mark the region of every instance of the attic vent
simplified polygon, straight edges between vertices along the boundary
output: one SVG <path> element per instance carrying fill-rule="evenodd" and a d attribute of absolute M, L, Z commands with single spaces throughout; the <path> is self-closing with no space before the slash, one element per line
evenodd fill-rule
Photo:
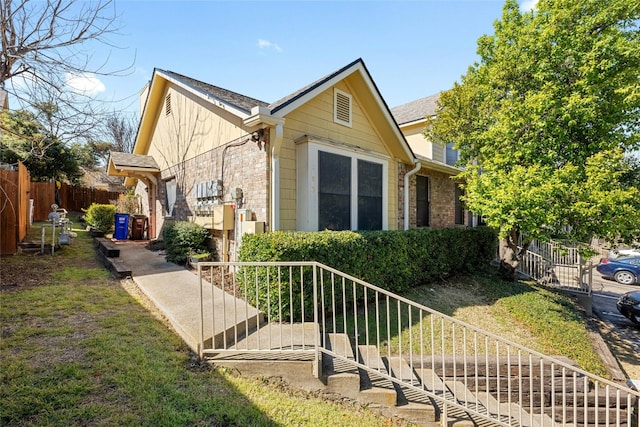
<path fill-rule="evenodd" d="M 172 111 L 171 106 L 171 94 L 167 94 L 165 98 L 165 115 L 170 115 Z"/>
<path fill-rule="evenodd" d="M 336 123 L 351 127 L 352 126 L 351 117 L 351 108 L 352 96 L 349 94 L 334 88 L 334 120 Z"/>

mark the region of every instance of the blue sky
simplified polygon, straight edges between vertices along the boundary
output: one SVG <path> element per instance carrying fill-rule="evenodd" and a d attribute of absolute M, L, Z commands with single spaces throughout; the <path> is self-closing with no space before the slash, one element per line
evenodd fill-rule
<path fill-rule="evenodd" d="M 138 111 L 138 92 L 151 77 L 154 67 L 169 70 L 267 102 L 272 102 L 359 58 L 363 59 L 388 105 L 392 107 L 450 88 L 476 59 L 476 42 L 481 35 L 493 33 L 493 22 L 500 17 L 504 1 L 499 0 L 341 1 L 146 1 L 120 0 L 116 2 L 120 29 L 108 39 L 117 49 L 103 45 L 94 46 L 94 61 L 110 57 L 106 68 L 112 70 L 132 65 L 126 77 L 98 76 L 99 97 L 124 101 L 117 104 L 128 111 Z"/>

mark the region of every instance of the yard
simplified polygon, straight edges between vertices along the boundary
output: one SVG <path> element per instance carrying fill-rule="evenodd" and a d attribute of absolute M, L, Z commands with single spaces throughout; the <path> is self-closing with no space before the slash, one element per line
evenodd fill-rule
<path fill-rule="evenodd" d="M 135 291 L 131 281 L 117 281 L 96 261 L 90 238 L 85 231 L 75 228 L 78 235 L 71 245 L 64 246 L 53 255 L 23 254 L 2 259 L 2 287 L 0 314 L 2 329 L 0 379 L 0 425 L 223 425 L 227 426 L 264 425 L 402 425 L 401 421 L 387 419 L 355 403 L 319 394 L 294 390 L 276 379 L 257 380 L 240 377 L 233 372 L 201 363 Z M 606 374 L 606 370 L 593 349 L 580 312 L 575 311 L 571 299 L 523 283 L 507 284 L 487 273 L 422 286 L 413 290 L 409 297 L 446 313 L 550 354 L 566 355 L 594 373 Z M 41 227 L 33 226 L 31 232 L 36 239 Z"/>

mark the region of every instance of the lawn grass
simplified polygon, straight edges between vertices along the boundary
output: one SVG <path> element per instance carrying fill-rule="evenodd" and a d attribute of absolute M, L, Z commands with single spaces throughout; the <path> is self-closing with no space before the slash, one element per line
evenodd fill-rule
<path fill-rule="evenodd" d="M 18 287 L 9 287 L 0 294 L 0 323 L 2 327 L 0 346 L 0 425 L 53 426 L 83 425 L 226 426 L 370 425 L 375 426 L 401 425 L 400 421 L 386 419 L 360 406 L 329 401 L 318 396 L 293 390 L 275 382 L 240 377 L 231 371 L 212 367 L 197 360 L 181 340 L 125 290 L 120 282 L 111 278 L 95 258 L 90 239 L 83 230 L 74 229 L 78 234 L 71 245 L 63 247 L 53 255 L 22 255 L 2 258 L 2 283 L 9 272 L 24 272 Z M 606 372 L 587 336 L 584 321 L 569 298 L 536 287 L 529 283 L 504 283 L 491 274 L 481 274 L 417 287 L 405 296 L 422 304 L 545 353 L 570 357 L 590 372 L 602 374 Z M 387 344 L 394 347 L 397 336 Z"/>
<path fill-rule="evenodd" d="M 333 402 L 309 393 L 293 391 L 277 383 L 241 377 L 228 370 L 213 367 L 199 361 L 182 341 L 129 294 L 95 259 L 90 239 L 83 230 L 74 229 L 78 234 L 70 246 L 64 246 L 51 255 L 27 254 L 2 258 L 3 286 L 17 278 L 19 285 L 3 288 L 0 304 L 0 323 L 2 327 L 0 346 L 0 426 L 61 426 L 84 425 L 109 426 L 238 426 L 367 425 L 378 426 L 403 425 L 401 421 L 391 420 L 358 405 Z"/>
<path fill-rule="evenodd" d="M 410 309 L 406 304 L 380 297 L 369 296 L 369 303 L 366 312 L 362 305 L 358 310 L 359 314 L 355 322 L 338 317 L 337 325 L 345 325 L 351 336 L 355 335 L 354 328 L 357 323 L 357 336 L 360 341 L 377 345 L 382 355 L 412 354 L 421 356 L 433 354 L 458 355 L 462 356 L 475 354 L 506 355 L 515 351 L 510 346 L 448 320 L 442 313 L 511 342 L 543 354 L 568 357 L 584 370 L 603 377 L 610 377 L 609 372 L 594 348 L 583 315 L 569 296 L 551 291 L 526 282 L 504 282 L 494 273 L 488 271 L 474 276 L 458 277 L 413 288 L 401 296 L 440 313 L 434 314 L 427 310 L 415 307 Z"/>

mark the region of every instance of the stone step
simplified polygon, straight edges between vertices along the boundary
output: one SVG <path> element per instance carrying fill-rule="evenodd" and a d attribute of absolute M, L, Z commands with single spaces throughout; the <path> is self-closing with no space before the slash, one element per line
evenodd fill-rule
<path fill-rule="evenodd" d="M 391 380 L 383 376 L 389 374 L 382 358 L 381 358 L 377 347 L 372 345 L 360 345 L 358 348 L 358 357 L 360 363 L 370 368 L 370 370 L 360 369 L 360 390 L 359 399 L 366 403 L 377 404 L 389 407 L 393 407 L 397 405 L 397 393 Z"/>

